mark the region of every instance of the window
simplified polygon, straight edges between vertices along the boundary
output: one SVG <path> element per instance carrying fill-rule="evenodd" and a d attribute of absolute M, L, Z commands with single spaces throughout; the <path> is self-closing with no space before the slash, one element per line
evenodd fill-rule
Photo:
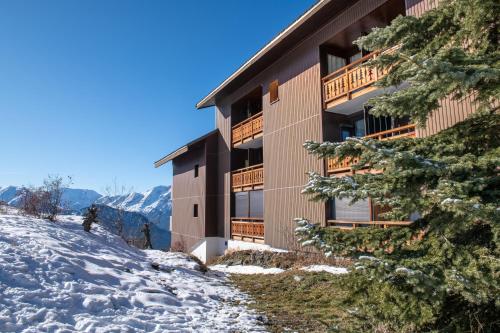
<path fill-rule="evenodd" d="M 273 80 L 269 85 L 270 103 L 273 103 L 279 100 L 279 96 L 278 91 L 279 84 L 278 80 Z"/>
<path fill-rule="evenodd" d="M 193 209 L 193 217 L 198 217 L 198 204 L 194 204 Z"/>
<path fill-rule="evenodd" d="M 198 164 L 194 166 L 194 176 L 195 178 L 199 176 L 199 166 Z"/>
<path fill-rule="evenodd" d="M 244 217 L 263 218 L 263 190 L 256 190 L 258 191 L 238 192 L 235 193 L 235 217 Z"/>

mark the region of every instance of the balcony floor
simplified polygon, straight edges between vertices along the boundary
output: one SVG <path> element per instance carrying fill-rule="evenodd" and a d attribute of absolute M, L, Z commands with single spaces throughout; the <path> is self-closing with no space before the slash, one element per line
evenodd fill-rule
<path fill-rule="evenodd" d="M 350 115 L 364 109 L 362 108 L 366 105 L 369 99 L 380 95 L 386 93 L 393 93 L 407 86 L 408 85 L 401 85 L 397 87 L 384 88 L 380 88 L 372 86 L 367 87 L 352 95 L 351 99 L 347 99 L 346 97 L 340 98 L 326 103 L 326 107 L 325 111 L 328 112 L 344 115 Z"/>

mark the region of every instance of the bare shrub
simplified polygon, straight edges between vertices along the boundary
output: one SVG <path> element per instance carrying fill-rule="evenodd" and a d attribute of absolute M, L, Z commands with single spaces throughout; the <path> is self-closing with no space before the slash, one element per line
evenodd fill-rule
<path fill-rule="evenodd" d="M 107 196 L 112 198 L 125 195 L 124 194 L 133 192 L 133 187 L 128 188 L 124 185 L 119 185 L 117 179 L 113 177 L 112 185 L 108 185 L 104 190 Z M 111 206 L 116 209 L 116 216 L 113 223 L 116 229 L 118 235 L 124 239 L 125 239 L 124 230 L 124 218 L 125 212 L 124 208 L 118 205 Z"/>
<path fill-rule="evenodd" d="M 52 221 L 55 221 L 60 213 L 64 210 L 62 199 L 63 192 L 65 187 L 69 187 L 72 181 L 70 176 L 66 181 L 61 176 L 55 175 L 49 175 L 44 181 L 41 190 L 44 193 L 42 202 L 43 204 L 42 210 L 46 218 Z"/>
<path fill-rule="evenodd" d="M 69 176 L 66 182 L 62 177 L 49 175 L 44 181 L 42 187 L 23 187 L 20 191 L 20 209 L 26 214 L 41 218 L 46 218 L 52 221 L 56 221 L 57 217 L 64 209 L 62 199 L 64 188 L 71 184 L 71 179 Z"/>
<path fill-rule="evenodd" d="M 20 208 L 25 214 L 33 216 L 38 217 L 38 218 L 42 216 L 42 208 L 43 206 L 42 201 L 44 200 L 44 196 L 41 190 L 37 188 L 33 187 L 22 187 L 20 191 Z"/>
<path fill-rule="evenodd" d="M 240 251 L 229 251 L 224 256 L 213 258 L 209 264 L 241 265 L 256 265 L 267 268 L 276 267 L 276 268 L 287 269 L 299 268 L 308 266 L 321 264 L 334 266 L 347 267 L 351 265 L 352 263 L 350 259 L 343 258 L 327 257 L 322 253 L 302 252 L 279 252 L 265 251 L 244 250 Z"/>
<path fill-rule="evenodd" d="M 171 245 L 170 250 L 172 252 L 179 252 L 186 253 L 186 246 L 183 240 L 178 240 Z"/>

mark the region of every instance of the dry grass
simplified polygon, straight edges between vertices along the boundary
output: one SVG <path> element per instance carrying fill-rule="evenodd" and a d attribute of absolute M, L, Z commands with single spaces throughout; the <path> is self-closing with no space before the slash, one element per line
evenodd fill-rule
<path fill-rule="evenodd" d="M 255 251 L 247 250 L 245 251 L 239 251 L 229 252 L 223 256 L 215 258 L 210 261 L 209 265 L 217 264 L 234 265 L 256 265 L 267 268 L 277 267 L 276 268 L 286 269 L 297 268 L 317 264 L 322 264 L 345 267 L 350 265 L 351 261 L 349 259 L 337 258 L 329 258 L 319 253 L 297 252 L 285 252 Z"/>
<path fill-rule="evenodd" d="M 268 319 L 268 329 L 272 332 L 334 332 L 343 331 L 342 327 L 352 319 L 348 315 L 341 305 L 346 293 L 342 288 L 341 279 L 346 278 L 326 273 L 312 273 L 293 270 L 285 273 L 274 275 L 231 275 L 230 279 L 238 288 L 249 295 L 256 302 L 251 302 L 249 306 L 260 312 L 265 314 Z"/>

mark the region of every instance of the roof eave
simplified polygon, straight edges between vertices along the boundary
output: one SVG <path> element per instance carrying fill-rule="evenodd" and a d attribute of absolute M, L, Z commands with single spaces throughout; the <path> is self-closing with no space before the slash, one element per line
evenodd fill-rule
<path fill-rule="evenodd" d="M 218 129 L 215 129 L 200 137 L 195 139 L 184 145 L 155 162 L 154 163 L 154 167 L 157 168 L 169 162 L 179 156 L 189 151 L 189 148 L 194 145 L 200 142 L 205 140 L 209 137 L 213 135 L 218 132 Z"/>

